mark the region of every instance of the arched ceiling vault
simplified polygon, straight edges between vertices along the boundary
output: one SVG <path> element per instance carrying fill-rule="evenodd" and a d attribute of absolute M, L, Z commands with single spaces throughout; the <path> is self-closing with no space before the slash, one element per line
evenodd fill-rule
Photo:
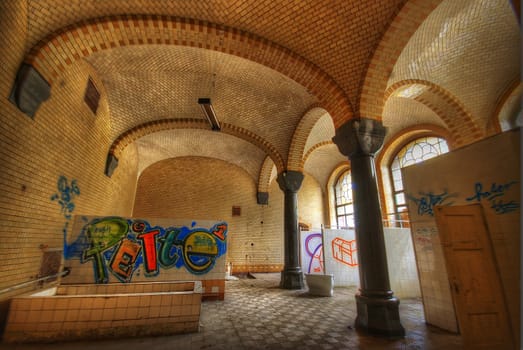
<path fill-rule="evenodd" d="M 406 101 L 410 99 L 425 105 L 441 119 L 458 145 L 464 145 L 478 140 L 492 133 L 493 128 L 489 122 L 499 109 L 498 102 L 520 75 L 520 37 L 519 24 L 509 1 L 501 0 L 444 0 L 433 10 L 410 37 L 396 61 L 388 79 L 383 114 L 389 124 L 395 124 L 394 119 L 400 120 L 417 114 L 413 108 L 417 105 Z M 395 116 L 387 109 L 393 105 Z M 397 100 L 399 96 L 407 103 L 402 104 Z M 389 96 L 397 101 L 389 103 Z M 420 120 L 416 122 L 431 122 L 427 120 Z M 399 103 L 401 111 L 397 115 Z"/>
<path fill-rule="evenodd" d="M 66 7 L 61 0 L 26 0 L 25 62 L 30 63 L 53 85 L 60 82 L 61 76 L 75 61 L 82 60 L 92 66 L 110 111 L 114 153 L 130 142 L 135 142 L 141 155 L 140 169 L 161 158 L 180 155 L 211 156 L 241 165 L 265 190 L 274 177 L 274 170 L 302 169 L 323 184 L 326 170 L 344 161 L 331 140 L 334 130 L 352 118 L 365 117 L 381 120 L 390 130 L 389 138 L 421 123 L 446 128 L 456 144 L 468 144 L 498 129 L 489 124 L 495 114 L 505 115 L 514 109 L 498 104 L 503 101 L 510 105 L 521 93 L 506 95 L 520 72 L 519 25 L 508 0 L 399 0 L 377 1 L 344 0 L 326 1 L 246 0 L 232 2 L 227 0 L 199 1 L 173 0 L 69 0 Z M 200 97 L 210 97 L 223 127 L 221 133 L 210 133 L 197 103 Z M 207 139 L 216 146 L 216 150 L 192 142 Z M 417 89 L 421 84 L 423 92 L 409 95 L 407 91 Z"/>

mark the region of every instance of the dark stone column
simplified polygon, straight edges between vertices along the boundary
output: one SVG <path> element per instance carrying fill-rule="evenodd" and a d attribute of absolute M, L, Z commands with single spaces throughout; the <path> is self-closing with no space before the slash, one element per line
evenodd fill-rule
<path fill-rule="evenodd" d="M 371 334 L 394 337 L 405 335 L 405 331 L 400 322 L 399 315 L 399 299 L 394 297 L 390 285 L 387 263 L 381 211 L 377 186 L 374 159 L 374 155 L 382 146 L 386 131 L 381 122 L 364 118 L 357 120 L 351 120 L 336 130 L 336 134 L 333 139 L 341 153 L 349 157 L 351 164 L 351 173 L 353 189 L 355 226 L 359 264 L 360 284 L 360 290 L 356 295 L 357 309 L 356 328 Z"/>
<path fill-rule="evenodd" d="M 280 188 L 284 193 L 284 269 L 281 274 L 281 278 L 280 287 L 287 289 L 300 289 L 304 288 L 303 276 L 299 260 L 299 233 L 298 222 L 297 199 L 297 193 L 302 183 L 304 175 L 300 172 L 294 171 L 286 171 L 278 175 L 277 180 Z"/>

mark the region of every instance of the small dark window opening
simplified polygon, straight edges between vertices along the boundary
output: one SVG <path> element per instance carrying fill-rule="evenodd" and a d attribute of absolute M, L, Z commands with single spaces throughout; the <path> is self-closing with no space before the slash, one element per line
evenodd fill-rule
<path fill-rule="evenodd" d="M 100 94 L 96 88 L 96 87 L 90 77 L 88 80 L 87 86 L 85 91 L 84 100 L 95 116 L 98 107 L 100 98 Z"/>
<path fill-rule="evenodd" d="M 233 206 L 232 209 L 232 216 L 241 216 L 241 207 L 239 206 Z"/>

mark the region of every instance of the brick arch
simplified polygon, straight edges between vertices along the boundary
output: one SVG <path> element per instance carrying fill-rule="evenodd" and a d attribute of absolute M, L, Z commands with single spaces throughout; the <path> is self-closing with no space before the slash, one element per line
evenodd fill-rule
<path fill-rule="evenodd" d="M 390 164 L 393 158 L 401 148 L 410 142 L 418 138 L 432 136 L 443 138 L 446 140 L 450 150 L 456 148 L 455 140 L 452 138 L 452 134 L 446 129 L 440 126 L 432 124 L 418 124 L 402 130 L 389 139 L 380 152 L 376 158 L 376 164 L 380 166 L 383 165 L 388 167 Z"/>
<path fill-rule="evenodd" d="M 186 118 L 188 119 L 161 119 L 145 123 L 132 128 L 123 133 L 114 141 L 109 150 L 109 154 L 118 158 L 125 147 L 142 137 L 149 134 L 165 130 L 180 129 L 195 129 L 210 130 L 206 120 Z M 269 156 L 276 166 L 279 172 L 284 171 L 284 163 L 283 159 L 274 146 L 259 136 L 243 128 L 226 123 L 222 123 L 222 127 L 221 132 L 237 137 L 251 143 L 264 151 Z"/>
<path fill-rule="evenodd" d="M 355 108 L 359 112 L 359 116 L 380 120 L 382 119 L 383 108 L 386 100 L 384 95 L 390 75 L 398 58 L 412 36 L 423 22 L 430 14 L 443 0 L 411 0 L 406 3 L 390 25 L 376 49 L 370 62 L 365 76 L 359 103 Z"/>
<path fill-rule="evenodd" d="M 301 163 L 301 165 L 302 169 L 308 158 L 315 150 L 321 147 L 334 144 L 334 142 L 330 140 L 326 141 L 320 142 L 312 146 L 306 153 L 303 157 Z"/>
<path fill-rule="evenodd" d="M 518 76 L 517 78 L 513 80 L 503 92 L 497 100 L 494 111 L 489 118 L 487 122 L 486 130 L 488 135 L 493 135 L 502 132 L 500 124 L 500 114 L 508 99 L 516 92 L 519 87 L 521 89 L 522 83 Z"/>
<path fill-rule="evenodd" d="M 318 67 L 290 50 L 256 35 L 233 28 L 198 20 L 168 16 L 136 15 L 125 15 L 121 16 L 111 16 L 82 21 L 74 25 L 68 26 L 51 34 L 39 42 L 27 55 L 25 62 L 33 65 L 52 86 L 61 72 L 76 60 L 87 57 L 99 51 L 125 46 L 154 44 L 159 45 L 180 45 L 218 51 L 254 61 L 277 71 L 299 83 L 317 97 L 323 107 L 329 111 L 335 125 L 341 125 L 354 116 L 348 97 L 332 78 Z"/>
<path fill-rule="evenodd" d="M 269 193 L 269 189 L 271 181 L 271 177 L 273 169 L 275 165 L 272 159 L 268 156 L 267 156 L 261 167 L 259 176 L 258 185 L 258 192 L 267 193 Z"/>
<path fill-rule="evenodd" d="M 447 127 L 456 146 L 462 146 L 481 139 L 486 135 L 477 124 L 461 102 L 449 92 L 440 86 L 428 81 L 416 79 L 409 79 L 400 81 L 392 85 L 385 91 L 384 100 L 387 101 L 398 89 L 413 85 L 422 85 L 427 88 L 418 95 L 412 98 L 414 100 L 423 104 L 429 108 L 440 117 Z"/>
<path fill-rule="evenodd" d="M 305 146 L 311 131 L 319 119 L 324 115 L 326 111 L 318 105 L 315 105 L 310 107 L 308 111 L 304 114 L 294 132 L 289 151 L 287 163 L 287 170 L 303 171 L 303 166 L 304 162 L 303 159 Z"/>

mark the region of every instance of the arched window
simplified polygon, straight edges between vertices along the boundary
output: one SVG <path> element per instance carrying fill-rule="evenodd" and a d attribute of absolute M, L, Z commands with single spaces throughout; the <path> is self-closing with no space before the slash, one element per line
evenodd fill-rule
<path fill-rule="evenodd" d="M 346 227 L 354 228 L 354 209 L 353 205 L 352 186 L 350 169 L 341 174 L 336 182 L 334 187 L 335 199 L 336 219 L 338 227 L 343 228 L 348 228 Z"/>
<path fill-rule="evenodd" d="M 408 219 L 406 201 L 401 174 L 401 168 L 412 165 L 448 152 L 449 151 L 447 143 L 444 139 L 436 137 L 422 137 L 410 142 L 401 149 L 394 158 L 390 167 L 390 171 L 392 180 L 394 208 L 394 213 L 396 217 L 396 220 L 403 220 Z"/>

